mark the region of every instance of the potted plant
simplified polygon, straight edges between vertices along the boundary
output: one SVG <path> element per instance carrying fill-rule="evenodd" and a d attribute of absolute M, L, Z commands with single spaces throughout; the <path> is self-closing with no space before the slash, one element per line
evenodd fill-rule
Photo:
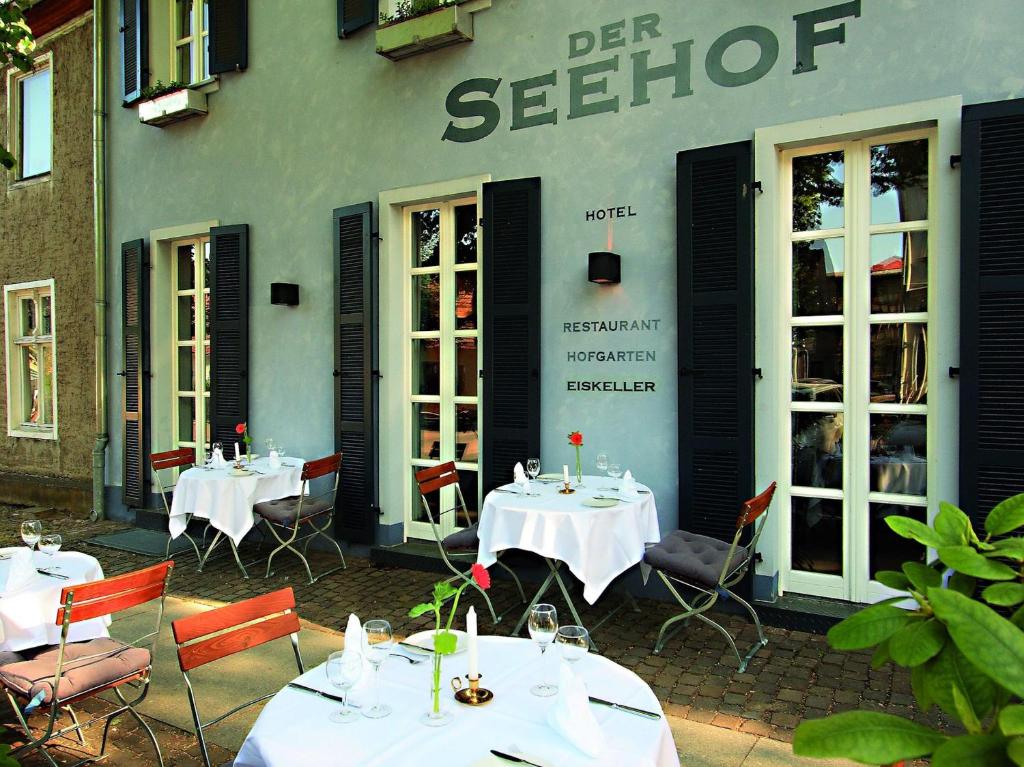
<path fill-rule="evenodd" d="M 931 527 L 908 517 L 892 516 L 885 519 L 893 531 L 938 552 L 932 563 L 906 562 L 900 571 L 881 571 L 875 576 L 878 581 L 905 594 L 864 609 L 833 627 L 827 635 L 831 647 L 844 650 L 875 648 L 871 666 L 878 668 L 891 661 L 910 670 L 913 693 L 920 709 L 927 712 L 933 705 L 963 726 L 965 734 L 950 735 L 893 715 L 869 711 L 851 711 L 801 723 L 794 733 L 793 748 L 795 754 L 818 757 L 846 757 L 867 764 L 888 764 L 929 756 L 933 767 L 1024 765 L 1024 591 L 1024 536 L 1010 534 L 1024 527 L 1024 493 L 999 503 L 985 518 L 983 539 L 976 533 L 966 513 L 944 502 Z M 917 608 L 907 611 L 895 605 L 912 600 Z"/>
<path fill-rule="evenodd" d="M 376 33 L 376 53 L 392 60 L 398 60 L 429 51 L 473 40 L 472 15 L 459 7 L 460 3 L 456 0 L 400 0 L 393 14 L 381 13 L 379 26 Z"/>
<path fill-rule="evenodd" d="M 165 84 L 158 80 L 155 84 L 142 90 L 142 99 L 139 104 L 139 118 L 142 123 L 159 127 L 207 113 L 207 98 L 205 93 L 190 88 L 187 84 L 175 81 Z"/>

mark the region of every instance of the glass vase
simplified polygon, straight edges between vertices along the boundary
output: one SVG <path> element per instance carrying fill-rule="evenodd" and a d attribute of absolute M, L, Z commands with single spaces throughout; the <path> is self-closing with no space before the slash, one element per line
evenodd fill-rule
<path fill-rule="evenodd" d="M 442 671 L 442 663 L 443 655 L 435 651 L 432 656 L 432 673 L 431 704 L 429 709 L 420 718 L 421 723 L 433 727 L 445 726 L 451 722 L 452 714 L 442 705 L 440 696 Z"/>
<path fill-rule="evenodd" d="M 576 466 L 575 468 L 576 472 L 577 486 L 583 487 L 582 468 L 580 452 L 580 448 L 576 446 Z"/>

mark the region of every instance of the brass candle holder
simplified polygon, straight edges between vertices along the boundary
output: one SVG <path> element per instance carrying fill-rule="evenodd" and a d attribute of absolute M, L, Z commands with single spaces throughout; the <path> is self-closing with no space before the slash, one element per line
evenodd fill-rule
<path fill-rule="evenodd" d="M 572 494 L 576 491 L 570 487 L 570 482 L 566 481 L 564 484 L 564 489 L 559 490 L 557 493 L 567 495 Z"/>
<path fill-rule="evenodd" d="M 480 680 L 482 674 L 475 678 L 466 677 L 468 684 L 467 688 L 462 688 L 462 677 L 456 677 L 452 678 L 451 683 L 452 687 L 455 692 L 454 696 L 456 701 L 462 704 L 470 706 L 479 706 L 484 705 L 492 701 L 494 697 L 494 693 L 487 689 L 480 687 Z"/>

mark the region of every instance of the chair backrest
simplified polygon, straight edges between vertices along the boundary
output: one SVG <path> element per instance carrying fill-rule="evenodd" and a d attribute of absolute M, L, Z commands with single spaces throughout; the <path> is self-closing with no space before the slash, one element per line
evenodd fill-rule
<path fill-rule="evenodd" d="M 740 529 L 752 523 L 766 511 L 770 505 L 777 487 L 777 483 L 773 481 L 765 490 L 753 498 L 744 502 L 741 512 L 737 520 L 736 527 Z"/>
<path fill-rule="evenodd" d="M 340 469 L 343 454 L 339 452 L 330 456 L 310 461 L 305 462 L 302 469 L 301 480 L 306 481 L 324 476 L 333 473 L 337 473 Z"/>
<path fill-rule="evenodd" d="M 195 464 L 196 456 L 195 449 L 190 447 L 184 447 L 173 450 L 155 453 L 151 454 L 150 459 L 151 465 L 154 471 L 159 471 L 163 469 L 171 468 Z"/>
<path fill-rule="evenodd" d="M 453 460 L 445 463 L 423 469 L 415 474 L 421 495 L 425 496 L 442 488 L 460 482 Z"/>
<path fill-rule="evenodd" d="M 140 570 L 98 581 L 63 587 L 61 594 L 61 606 L 56 613 L 56 624 L 72 623 L 105 616 L 163 597 L 174 565 L 172 559 Z"/>

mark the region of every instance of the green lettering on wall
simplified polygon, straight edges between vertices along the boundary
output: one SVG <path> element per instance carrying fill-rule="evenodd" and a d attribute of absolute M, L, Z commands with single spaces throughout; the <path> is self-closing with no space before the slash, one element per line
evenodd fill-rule
<path fill-rule="evenodd" d="M 585 55 L 592 51 L 596 42 L 595 35 L 589 31 L 585 30 L 569 34 L 569 59 Z"/>
<path fill-rule="evenodd" d="M 619 56 L 567 69 L 570 79 L 569 98 L 570 105 L 568 120 L 609 112 L 619 112 L 619 96 L 586 102 L 585 97 L 599 94 L 608 94 L 608 81 L 605 76 L 589 82 L 586 78 L 608 72 L 617 72 L 619 67 Z"/>
<path fill-rule="evenodd" d="M 649 65 L 650 50 L 636 51 L 631 56 L 633 67 L 633 99 L 630 106 L 644 105 L 650 102 L 648 84 L 661 79 L 674 78 L 673 99 L 693 94 L 691 83 L 691 51 L 693 39 L 674 44 L 675 59 L 673 63 L 653 67 Z"/>
<path fill-rule="evenodd" d="M 467 128 L 456 126 L 453 121 L 449 123 L 441 139 L 461 143 L 477 141 L 491 134 L 497 127 L 500 121 L 500 108 L 492 100 L 501 82 L 500 78 L 474 78 L 462 82 L 453 87 L 446 99 L 446 110 L 452 118 L 481 118 L 481 123 Z M 471 93 L 484 93 L 489 97 L 485 99 L 462 100 Z"/>
<path fill-rule="evenodd" d="M 633 42 L 636 43 L 642 42 L 644 35 L 651 39 L 662 36 L 657 26 L 660 22 L 660 18 L 658 14 L 651 13 L 641 15 L 633 18 L 633 25 L 634 29 Z"/>
<path fill-rule="evenodd" d="M 512 111 L 511 130 L 517 130 L 547 124 L 557 124 L 557 109 L 526 115 L 527 109 L 544 108 L 547 104 L 547 92 L 539 92 L 527 96 L 527 90 L 557 85 L 557 72 L 553 71 L 546 74 L 513 82 L 510 85 L 512 96 Z"/>
<path fill-rule="evenodd" d="M 829 43 L 845 44 L 845 23 L 825 29 L 815 30 L 816 25 L 848 17 L 860 18 L 861 6 L 860 0 L 851 1 L 825 8 L 796 15 L 793 18 L 796 23 L 796 63 L 793 74 L 815 71 L 817 67 L 815 63 L 815 47 Z"/>
<path fill-rule="evenodd" d="M 773 32 L 765 27 L 752 25 L 737 28 L 724 33 L 712 45 L 706 54 L 705 66 L 708 77 L 716 84 L 725 87 L 735 87 L 753 83 L 768 73 L 777 61 L 779 50 L 779 42 Z M 733 72 L 726 69 L 723 62 L 724 55 L 731 46 L 740 41 L 752 41 L 759 46 L 759 59 L 748 69 L 738 72 Z"/>
<path fill-rule="evenodd" d="M 624 19 L 601 27 L 601 51 L 626 46 L 626 41 L 623 34 L 626 26 L 626 21 Z"/>

